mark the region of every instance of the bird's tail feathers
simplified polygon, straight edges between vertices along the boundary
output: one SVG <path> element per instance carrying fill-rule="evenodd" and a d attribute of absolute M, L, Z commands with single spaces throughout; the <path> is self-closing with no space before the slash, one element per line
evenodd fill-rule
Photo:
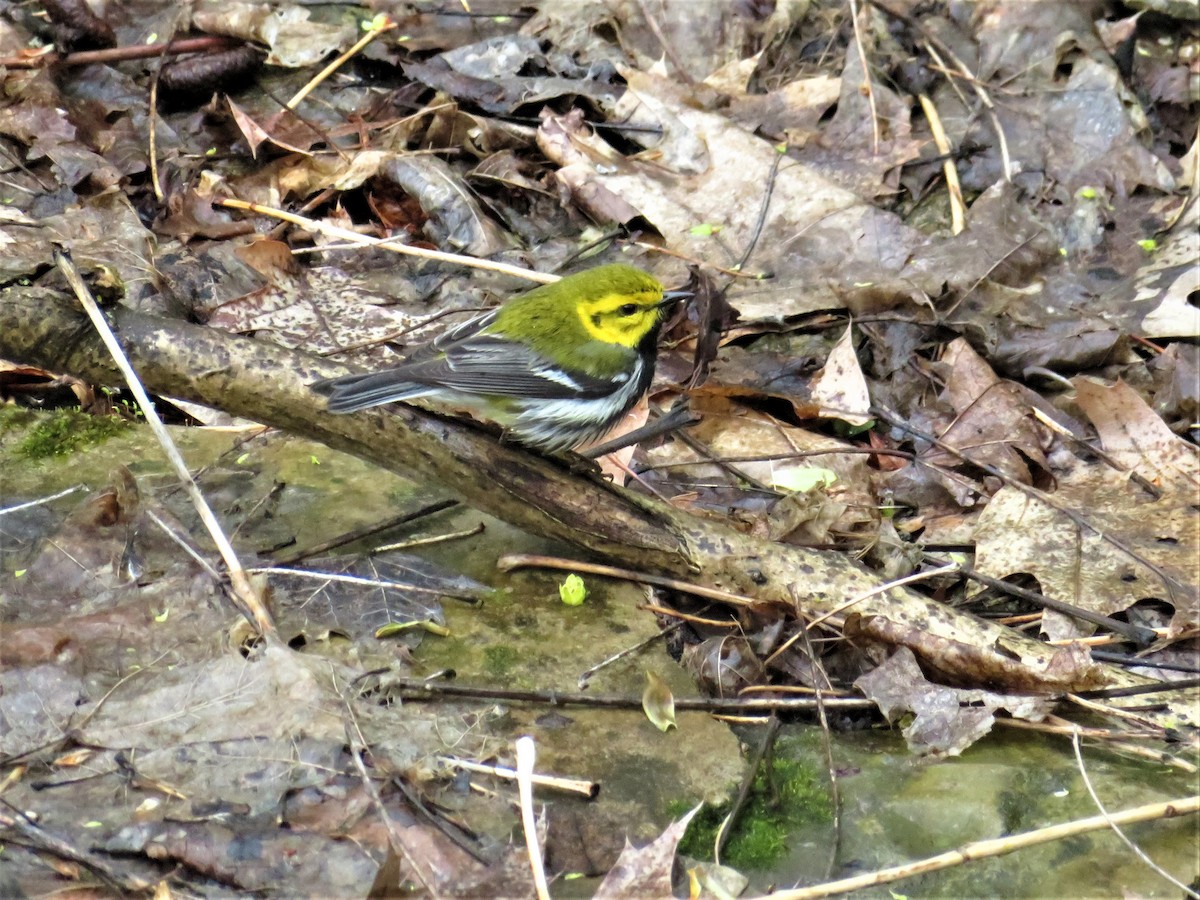
<path fill-rule="evenodd" d="M 348 376 L 316 382 L 311 386 L 314 391 L 328 397 L 327 409 L 335 413 L 350 413 L 396 401 L 402 401 L 428 395 L 433 389 L 428 386 L 397 378 L 392 371 L 372 374 Z"/>

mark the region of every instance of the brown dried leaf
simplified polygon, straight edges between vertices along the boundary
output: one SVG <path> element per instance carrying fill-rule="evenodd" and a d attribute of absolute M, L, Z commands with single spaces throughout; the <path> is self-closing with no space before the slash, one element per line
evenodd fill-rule
<path fill-rule="evenodd" d="M 1008 647 L 983 640 L 973 644 L 945 639 L 930 632 L 926 621 L 906 622 L 891 618 L 851 614 L 846 620 L 845 635 L 852 639 L 858 637 L 910 649 L 928 664 L 936 663 L 939 672 L 948 681 L 965 684 L 995 684 L 1016 691 L 1074 692 L 1096 688 L 1102 684 L 1101 667 L 1091 661 L 1087 648 L 1077 643 L 1052 650 L 1042 659 L 1020 658 Z"/>
<path fill-rule="evenodd" d="M 1045 453 L 1053 439 L 1053 434 L 1030 414 L 1032 405 L 1054 413 L 1042 399 L 1025 387 L 998 377 L 965 339 L 959 338 L 949 343 L 940 364 L 947 369 L 945 397 L 958 416 L 940 435 L 942 441 L 973 462 L 992 466 L 1017 481 L 1027 484 L 1033 481 L 1030 463 L 1043 470 L 1049 468 Z M 932 449 L 925 457 L 927 463 L 951 470 L 961 467 L 961 459 L 940 449 Z M 959 479 L 945 478 L 945 486 L 965 505 L 969 505 L 968 491 Z"/>
<path fill-rule="evenodd" d="M 872 421 L 868 386 L 856 353 L 852 325 L 848 327 L 831 352 L 822 371 L 815 376 L 812 383 L 812 399 L 820 405 L 820 416 L 824 418 L 836 418 L 855 426 L 862 426 Z"/>
<path fill-rule="evenodd" d="M 902 647 L 875 669 L 853 682 L 868 698 L 877 703 L 885 716 L 892 722 L 905 713 L 913 713 L 914 719 L 902 729 L 908 745 L 914 752 L 956 756 L 991 730 L 997 710 L 1003 709 L 1013 716 L 1035 722 L 1041 721 L 1051 712 L 1055 701 L 1047 697 L 1013 696 L 988 691 L 959 689 L 931 683 L 926 679 L 911 650 Z"/>
<path fill-rule="evenodd" d="M 669 827 L 654 841 L 642 848 L 635 848 L 627 842 L 624 850 L 594 895 L 595 900 L 621 900 L 632 897 L 672 897 L 672 873 L 677 846 L 682 839 L 692 818 L 701 807 L 697 806 Z"/>
<path fill-rule="evenodd" d="M 977 568 L 997 578 L 1025 572 L 1036 576 L 1045 595 L 1108 615 L 1128 609 L 1139 601 L 1155 599 L 1169 603 L 1175 610 L 1170 629 L 1172 638 L 1191 633 L 1200 612 L 1200 597 L 1195 562 L 1200 556 L 1200 521 L 1196 507 L 1197 460 L 1194 451 L 1175 436 L 1130 388 L 1120 382 L 1108 389 L 1083 378 L 1075 379 L 1080 404 L 1095 422 L 1105 448 L 1121 464 L 1135 469 L 1163 491 L 1159 498 L 1152 497 L 1122 473 L 1103 463 L 1080 464 L 1060 476 L 1052 499 L 1055 505 L 1083 514 L 1096 530 L 1116 540 L 1139 559 L 1089 529 L 1082 529 L 1055 508 L 1014 488 L 1003 488 L 992 499 L 978 522 Z M 1091 634 L 1092 627 L 1047 611 L 1042 628 L 1052 639 Z"/>

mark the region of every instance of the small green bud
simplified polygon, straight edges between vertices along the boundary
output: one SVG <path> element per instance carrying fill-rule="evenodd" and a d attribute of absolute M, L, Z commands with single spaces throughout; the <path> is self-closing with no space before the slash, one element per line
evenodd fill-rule
<path fill-rule="evenodd" d="M 583 579 L 579 575 L 571 574 L 559 586 L 559 593 L 561 601 L 567 606 L 581 606 L 585 600 L 588 592 Z"/>

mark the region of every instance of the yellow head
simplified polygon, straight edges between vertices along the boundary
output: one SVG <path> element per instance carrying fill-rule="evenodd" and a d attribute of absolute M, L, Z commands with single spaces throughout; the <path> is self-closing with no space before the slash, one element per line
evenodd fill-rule
<path fill-rule="evenodd" d="M 655 332 L 662 316 L 664 293 L 662 284 L 645 272 L 624 264 L 609 264 L 568 276 L 553 284 L 543 285 L 513 299 L 502 306 L 490 330 L 532 345 L 553 360 L 566 362 L 574 351 L 583 345 L 599 342 L 623 354 L 639 346 Z"/>
<path fill-rule="evenodd" d="M 662 316 L 664 297 L 663 287 L 657 280 L 643 272 L 626 266 L 607 266 L 601 268 L 622 270 L 595 281 L 594 289 L 586 291 L 579 297 L 576 307 L 577 314 L 586 331 L 594 339 L 631 348 L 636 347 L 659 323 Z"/>

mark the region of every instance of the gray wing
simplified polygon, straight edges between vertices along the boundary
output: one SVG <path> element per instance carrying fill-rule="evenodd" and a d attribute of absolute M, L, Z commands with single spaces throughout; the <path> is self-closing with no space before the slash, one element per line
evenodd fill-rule
<path fill-rule="evenodd" d="M 616 379 L 598 378 L 582 372 L 566 373 L 534 350 L 492 335 L 476 334 L 440 347 L 443 355 L 437 358 L 408 363 L 393 371 L 406 381 L 472 394 L 508 396 L 541 399 L 591 398 L 607 395 L 629 377 L 624 371 Z"/>
<path fill-rule="evenodd" d="M 333 412 L 348 413 L 395 401 L 413 399 L 443 391 L 468 395 L 552 400 L 574 398 L 587 399 L 605 396 L 629 379 L 626 371 L 611 379 L 598 378 L 578 371 L 569 375 L 534 350 L 481 332 L 495 320 L 494 311 L 456 326 L 418 350 L 402 365 L 385 371 L 326 380 L 311 386 L 315 391 L 328 397 L 328 409 Z"/>

